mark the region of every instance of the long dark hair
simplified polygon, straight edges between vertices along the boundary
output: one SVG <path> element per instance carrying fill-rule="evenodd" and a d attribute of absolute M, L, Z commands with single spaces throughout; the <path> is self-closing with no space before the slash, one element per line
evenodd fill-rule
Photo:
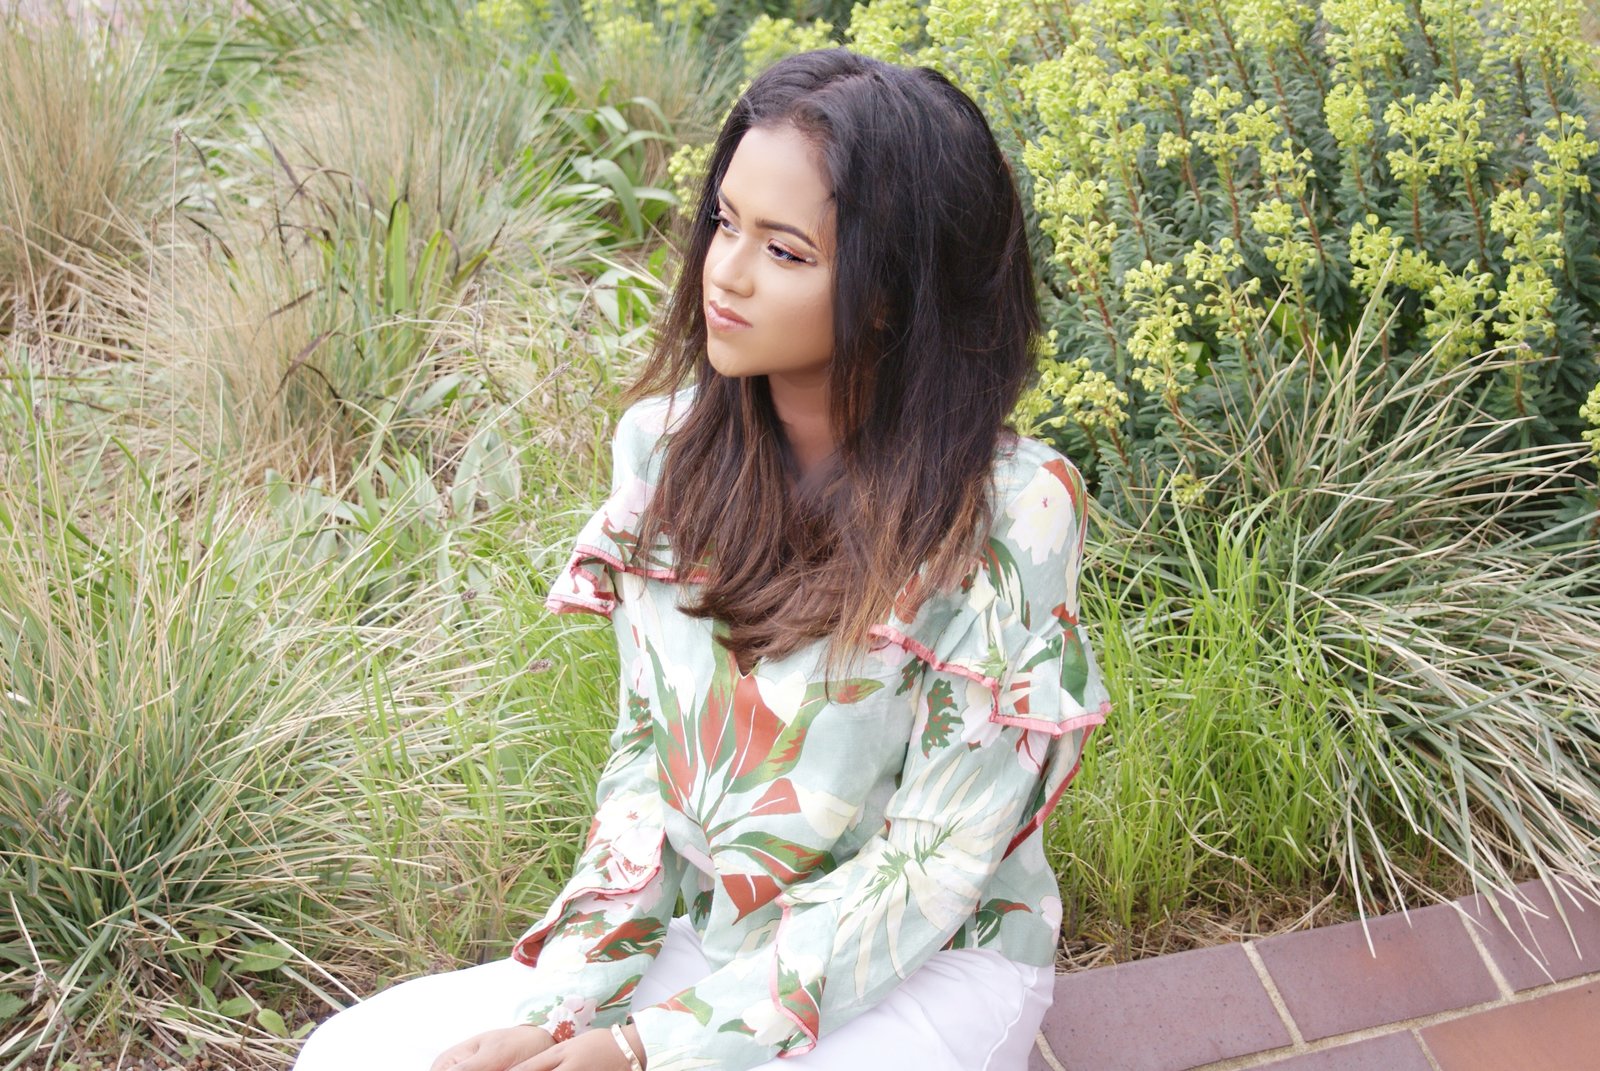
<path fill-rule="evenodd" d="M 978 106 L 944 76 L 929 68 L 895 66 L 839 47 L 790 55 L 756 77 L 732 109 L 714 144 L 697 205 L 680 220 L 681 271 L 660 320 L 650 360 L 625 396 L 628 402 L 695 383 L 694 399 L 666 444 L 661 475 L 642 520 L 641 545 L 666 535 L 681 569 L 691 562 L 707 567 L 698 600 L 682 602 L 683 612 L 723 622 L 721 643 L 743 660 L 781 658 L 819 637 L 830 636 L 829 669 L 861 648 L 900 590 L 926 561 L 923 593 L 953 586 L 969 571 L 992 523 L 989 478 L 1006 421 L 1029 378 L 1040 320 L 1022 207 L 1010 167 Z M 816 148 L 831 186 L 836 230 L 832 307 L 834 348 L 829 373 L 829 417 L 839 448 L 824 471 L 791 492 L 785 477 L 796 470 L 763 376 L 726 378 L 707 360 L 702 281 L 718 188 L 736 148 L 748 128 L 794 128 Z"/>

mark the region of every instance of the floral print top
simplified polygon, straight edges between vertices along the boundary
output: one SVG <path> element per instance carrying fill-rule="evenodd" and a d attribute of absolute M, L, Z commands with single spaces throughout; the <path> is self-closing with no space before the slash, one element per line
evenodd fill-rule
<path fill-rule="evenodd" d="M 680 893 L 713 971 L 659 1004 L 631 1010 L 652 1071 L 714 1067 L 734 1071 L 810 1050 L 821 1036 L 870 1008 L 940 948 L 982 947 L 1034 966 L 1052 964 L 1062 913 L 1058 883 L 1044 856 L 1041 827 L 1079 767 L 1080 751 L 1111 707 L 1077 608 L 1086 503 L 1083 478 L 1068 458 L 1032 439 L 1009 436 L 993 467 L 995 522 L 983 554 L 956 590 L 918 595 L 918 570 L 880 625 L 858 676 L 828 681 L 820 676 L 824 640 L 744 672 L 714 638 L 720 625 L 676 610 L 679 577 L 665 542 L 636 557 L 635 526 L 659 470 L 657 443 L 691 403 L 693 388 L 631 406 L 615 431 L 611 494 L 579 533 L 570 561 L 550 587 L 546 607 L 557 612 L 587 611 L 610 616 L 622 659 L 613 750 L 597 782 L 595 815 L 574 873 L 541 919 L 518 938 L 512 957 L 539 970 L 516 1018 L 545 1027 L 558 1039 L 625 1019 L 634 987 L 661 947 Z"/>

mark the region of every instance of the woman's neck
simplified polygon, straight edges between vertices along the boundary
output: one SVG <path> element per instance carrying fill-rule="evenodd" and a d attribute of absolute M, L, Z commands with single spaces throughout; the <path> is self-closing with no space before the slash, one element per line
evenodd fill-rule
<path fill-rule="evenodd" d="M 772 403 L 802 479 L 831 455 L 837 446 L 829 421 L 826 370 L 816 373 L 794 374 L 769 374 L 767 378 Z"/>

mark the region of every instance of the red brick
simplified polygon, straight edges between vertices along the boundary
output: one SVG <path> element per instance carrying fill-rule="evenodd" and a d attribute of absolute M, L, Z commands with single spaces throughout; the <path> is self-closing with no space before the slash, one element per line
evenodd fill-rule
<path fill-rule="evenodd" d="M 1536 1069 L 1540 1071 L 1594 1071 L 1600 1064 L 1600 985 L 1590 984 L 1487 1010 L 1425 1028 L 1421 1036 L 1443 1071 L 1507 1071 L 1511 1069 Z"/>
<path fill-rule="evenodd" d="M 1367 920 L 1372 942 L 1371 952 L 1360 920 L 1258 940 L 1254 943 L 1303 1037 L 1308 1041 L 1494 1000 L 1499 992 L 1451 904 L 1442 904 L 1411 911 L 1409 925 L 1404 914 L 1390 914 Z"/>
<path fill-rule="evenodd" d="M 1313 1053 L 1304 1054 L 1262 1065 L 1258 1071 L 1432 1071 L 1431 1066 L 1408 1029 L 1394 1033 Z"/>
<path fill-rule="evenodd" d="M 1224 945 L 1176 953 L 1131 963 L 1065 974 L 1058 977 L 1054 1002 L 1042 1029 L 1057 1059 L 1069 1071 L 1180 1071 L 1223 1059 L 1288 1046 L 1291 1040 L 1240 945 Z"/>
<path fill-rule="evenodd" d="M 1543 882 L 1533 881 L 1517 886 L 1519 894 L 1546 917 L 1541 918 L 1504 896 L 1496 897 L 1506 922 L 1496 917 L 1486 897 L 1477 894 L 1460 901 L 1472 925 L 1513 990 L 1521 990 L 1600 971 L 1600 905 L 1589 899 L 1581 899 L 1564 890 L 1560 898 L 1568 920 L 1564 924 Z"/>

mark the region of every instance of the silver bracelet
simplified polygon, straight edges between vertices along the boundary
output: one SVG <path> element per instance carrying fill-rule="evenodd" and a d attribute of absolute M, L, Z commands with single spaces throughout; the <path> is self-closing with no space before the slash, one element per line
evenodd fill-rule
<path fill-rule="evenodd" d="M 627 1060 L 630 1071 L 644 1071 L 633 1048 L 629 1043 L 620 1024 L 614 1023 L 609 1027 L 613 1037 Z"/>

